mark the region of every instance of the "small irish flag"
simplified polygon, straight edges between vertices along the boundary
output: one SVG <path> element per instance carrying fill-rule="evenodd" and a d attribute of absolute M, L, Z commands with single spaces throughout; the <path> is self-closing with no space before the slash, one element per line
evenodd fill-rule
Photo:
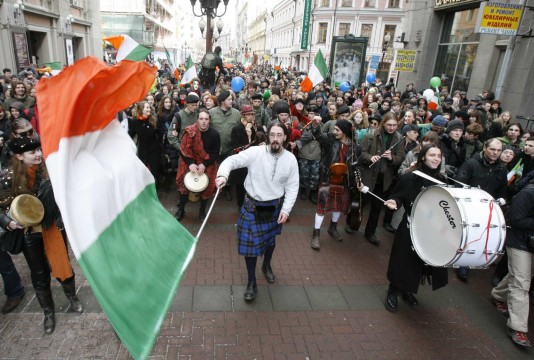
<path fill-rule="evenodd" d="M 322 53 L 320 49 L 315 57 L 314 62 L 309 71 L 308 76 L 302 81 L 301 86 L 301 90 L 304 92 L 310 92 L 313 87 L 325 80 L 328 70 L 325 60 Z"/>
<path fill-rule="evenodd" d="M 62 66 L 61 62 L 50 62 L 52 63 L 48 63 L 44 64 L 44 66 L 50 68 L 50 73 L 54 76 L 58 75 L 61 71 L 62 70 Z"/>
<path fill-rule="evenodd" d="M 118 50 L 116 57 L 116 61 L 119 62 L 125 59 L 133 61 L 143 61 L 151 52 L 151 50 L 139 44 L 133 39 L 127 35 L 118 35 L 104 38 L 104 40 L 112 44 L 113 47 Z"/>
<path fill-rule="evenodd" d="M 183 85 L 187 83 L 192 83 L 193 79 L 198 77 L 197 73 L 196 68 L 192 60 L 191 56 L 188 56 L 186 64 L 186 70 L 184 73 L 181 81 L 180 84 Z"/>
<path fill-rule="evenodd" d="M 110 67 L 94 57 L 88 57 L 65 69 L 57 76 L 39 81 L 37 88 L 42 130 L 42 148 L 58 205 L 61 211 L 71 247 L 95 295 L 113 327 L 133 357 L 143 359 L 148 357 L 183 274 L 194 253 L 196 241 L 159 203 L 152 175 L 137 157 L 134 143 L 114 118 L 118 111 L 145 97 L 156 76 L 156 70 L 143 62 L 123 61 L 117 65 Z"/>

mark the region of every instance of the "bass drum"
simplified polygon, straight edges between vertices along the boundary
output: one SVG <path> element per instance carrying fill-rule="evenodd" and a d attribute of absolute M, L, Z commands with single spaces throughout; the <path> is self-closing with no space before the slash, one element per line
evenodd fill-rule
<path fill-rule="evenodd" d="M 479 188 L 458 188 L 442 186 L 433 186 L 423 190 L 416 199 L 411 211 L 410 232 L 414 248 L 421 259 L 429 265 L 441 267 L 457 267 L 486 268 L 501 256 L 506 236 L 506 225 L 502 211 L 491 195 Z"/>

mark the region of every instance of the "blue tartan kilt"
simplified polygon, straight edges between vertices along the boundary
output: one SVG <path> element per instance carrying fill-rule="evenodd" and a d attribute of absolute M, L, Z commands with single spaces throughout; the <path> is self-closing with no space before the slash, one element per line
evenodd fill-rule
<path fill-rule="evenodd" d="M 277 199 L 269 201 L 257 201 L 251 198 L 247 194 L 243 205 L 241 208 L 237 226 L 238 253 L 243 256 L 254 257 L 261 256 L 265 252 L 266 248 L 275 244 L 275 236 L 281 234 L 282 225 L 277 223 L 281 208 L 281 199 Z M 275 206 L 275 211 L 272 220 L 260 222 L 255 220 L 255 206 Z"/>

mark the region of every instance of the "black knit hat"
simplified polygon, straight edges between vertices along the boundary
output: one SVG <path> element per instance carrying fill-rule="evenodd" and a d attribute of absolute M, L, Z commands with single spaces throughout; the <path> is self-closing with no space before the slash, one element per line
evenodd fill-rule
<path fill-rule="evenodd" d="M 251 96 L 251 100 L 263 100 L 263 95 L 260 93 L 256 93 Z"/>
<path fill-rule="evenodd" d="M 352 125 L 349 121 L 345 120 L 337 120 L 335 126 L 339 128 L 347 137 L 351 138 L 352 129 Z"/>
<path fill-rule="evenodd" d="M 456 119 L 454 120 L 452 120 L 447 123 L 446 133 L 448 133 L 454 130 L 459 129 L 464 130 L 464 125 L 462 121 L 463 120 Z"/>
<path fill-rule="evenodd" d="M 16 138 L 8 142 L 8 146 L 11 151 L 16 154 L 21 154 L 39 148 L 41 145 L 40 141 L 32 138 L 26 137 L 22 137 L 20 138 Z"/>

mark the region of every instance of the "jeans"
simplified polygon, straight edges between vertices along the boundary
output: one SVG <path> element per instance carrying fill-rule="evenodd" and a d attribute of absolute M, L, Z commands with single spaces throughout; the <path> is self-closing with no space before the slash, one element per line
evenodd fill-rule
<path fill-rule="evenodd" d="M 4 251 L 0 250 L 0 273 L 2 277 L 4 285 L 4 292 L 7 298 L 13 298 L 22 296 L 24 293 L 24 287 L 18 272 L 11 258 L 10 254 Z"/>

